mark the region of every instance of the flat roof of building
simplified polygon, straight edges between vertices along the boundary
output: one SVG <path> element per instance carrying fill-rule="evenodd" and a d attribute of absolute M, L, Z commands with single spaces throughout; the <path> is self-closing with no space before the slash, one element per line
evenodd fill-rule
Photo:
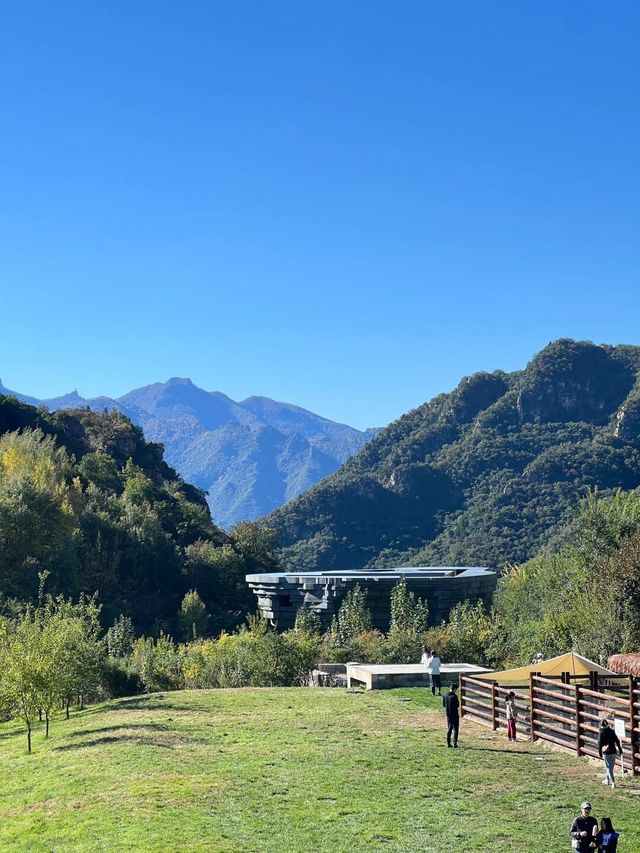
<path fill-rule="evenodd" d="M 297 571 L 261 573 L 247 575 L 245 580 L 249 583 L 276 583 L 280 581 L 294 582 L 300 580 L 315 578 L 320 582 L 334 578 L 345 580 L 370 580 L 374 581 L 391 579 L 398 580 L 403 577 L 429 578 L 466 577 L 493 575 L 494 571 L 486 567 L 400 567 L 387 569 L 365 570 L 346 570 L 334 569 L 328 570 L 296 572 Z"/>

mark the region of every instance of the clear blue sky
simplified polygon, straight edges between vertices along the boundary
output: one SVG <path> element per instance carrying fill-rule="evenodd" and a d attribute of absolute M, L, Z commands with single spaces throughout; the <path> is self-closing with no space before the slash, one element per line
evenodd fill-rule
<path fill-rule="evenodd" d="M 239 399 L 255 393 L 286 400 L 360 427 L 385 423 L 479 369 L 519 369 L 542 345 L 561 336 L 640 344 L 640 6 L 635 2 L 347 2 L 63 2 L 6 0 L 0 4 L 0 377 L 8 387 L 45 398 L 76 388 L 85 396 L 112 395 L 178 374 Z"/>

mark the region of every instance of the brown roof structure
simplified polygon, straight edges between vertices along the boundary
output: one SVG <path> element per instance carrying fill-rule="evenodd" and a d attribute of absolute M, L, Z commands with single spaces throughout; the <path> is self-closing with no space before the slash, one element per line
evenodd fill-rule
<path fill-rule="evenodd" d="M 610 670 L 619 673 L 640 676 L 640 652 L 636 653 L 616 654 L 609 657 L 607 665 Z"/>

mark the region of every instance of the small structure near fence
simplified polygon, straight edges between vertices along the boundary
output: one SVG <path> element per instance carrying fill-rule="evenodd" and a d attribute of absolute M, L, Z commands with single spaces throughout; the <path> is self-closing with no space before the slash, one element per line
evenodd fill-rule
<path fill-rule="evenodd" d="M 617 673 L 640 676 L 640 653 L 629 653 L 625 654 L 616 654 L 609 657 L 607 664 L 609 669 Z"/>
<path fill-rule="evenodd" d="M 529 670 L 527 682 L 503 685 L 496 682 L 501 673 L 490 673 L 475 677 L 464 674 L 460 675 L 460 692 L 461 714 L 496 729 L 506 726 L 505 702 L 508 693 L 513 690 L 516 695 L 516 708 L 518 712 L 518 729 L 528 735 L 532 741 L 541 740 L 575 752 L 579 756 L 598 758 L 598 738 L 601 719 L 613 720 L 623 748 L 623 767 L 634 776 L 640 775 L 640 677 L 597 671 L 605 668 L 599 667 L 586 674 L 573 674 L 567 671 L 556 675 L 544 675 Z"/>
<path fill-rule="evenodd" d="M 429 685 L 429 677 L 424 664 L 369 664 L 349 663 L 346 667 L 347 687 L 362 686 L 367 690 L 392 688 L 397 687 L 425 687 Z M 462 663 L 441 664 L 441 679 L 443 688 L 453 683 L 457 683 L 461 674 L 477 674 L 487 671 L 483 668 L 472 664 Z"/>

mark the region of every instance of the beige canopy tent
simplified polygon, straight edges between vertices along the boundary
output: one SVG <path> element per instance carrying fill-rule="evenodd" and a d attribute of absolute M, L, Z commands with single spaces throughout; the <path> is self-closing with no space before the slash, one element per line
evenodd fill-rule
<path fill-rule="evenodd" d="M 528 682 L 530 673 L 535 673 L 544 676 L 559 676 L 567 672 L 574 676 L 583 676 L 588 677 L 590 672 L 596 672 L 600 675 L 614 675 L 612 671 L 584 657 L 573 652 L 569 652 L 562 655 L 530 665 L 504 671 L 487 672 L 473 677 L 480 679 L 484 679 L 503 684 L 519 684 Z"/>

